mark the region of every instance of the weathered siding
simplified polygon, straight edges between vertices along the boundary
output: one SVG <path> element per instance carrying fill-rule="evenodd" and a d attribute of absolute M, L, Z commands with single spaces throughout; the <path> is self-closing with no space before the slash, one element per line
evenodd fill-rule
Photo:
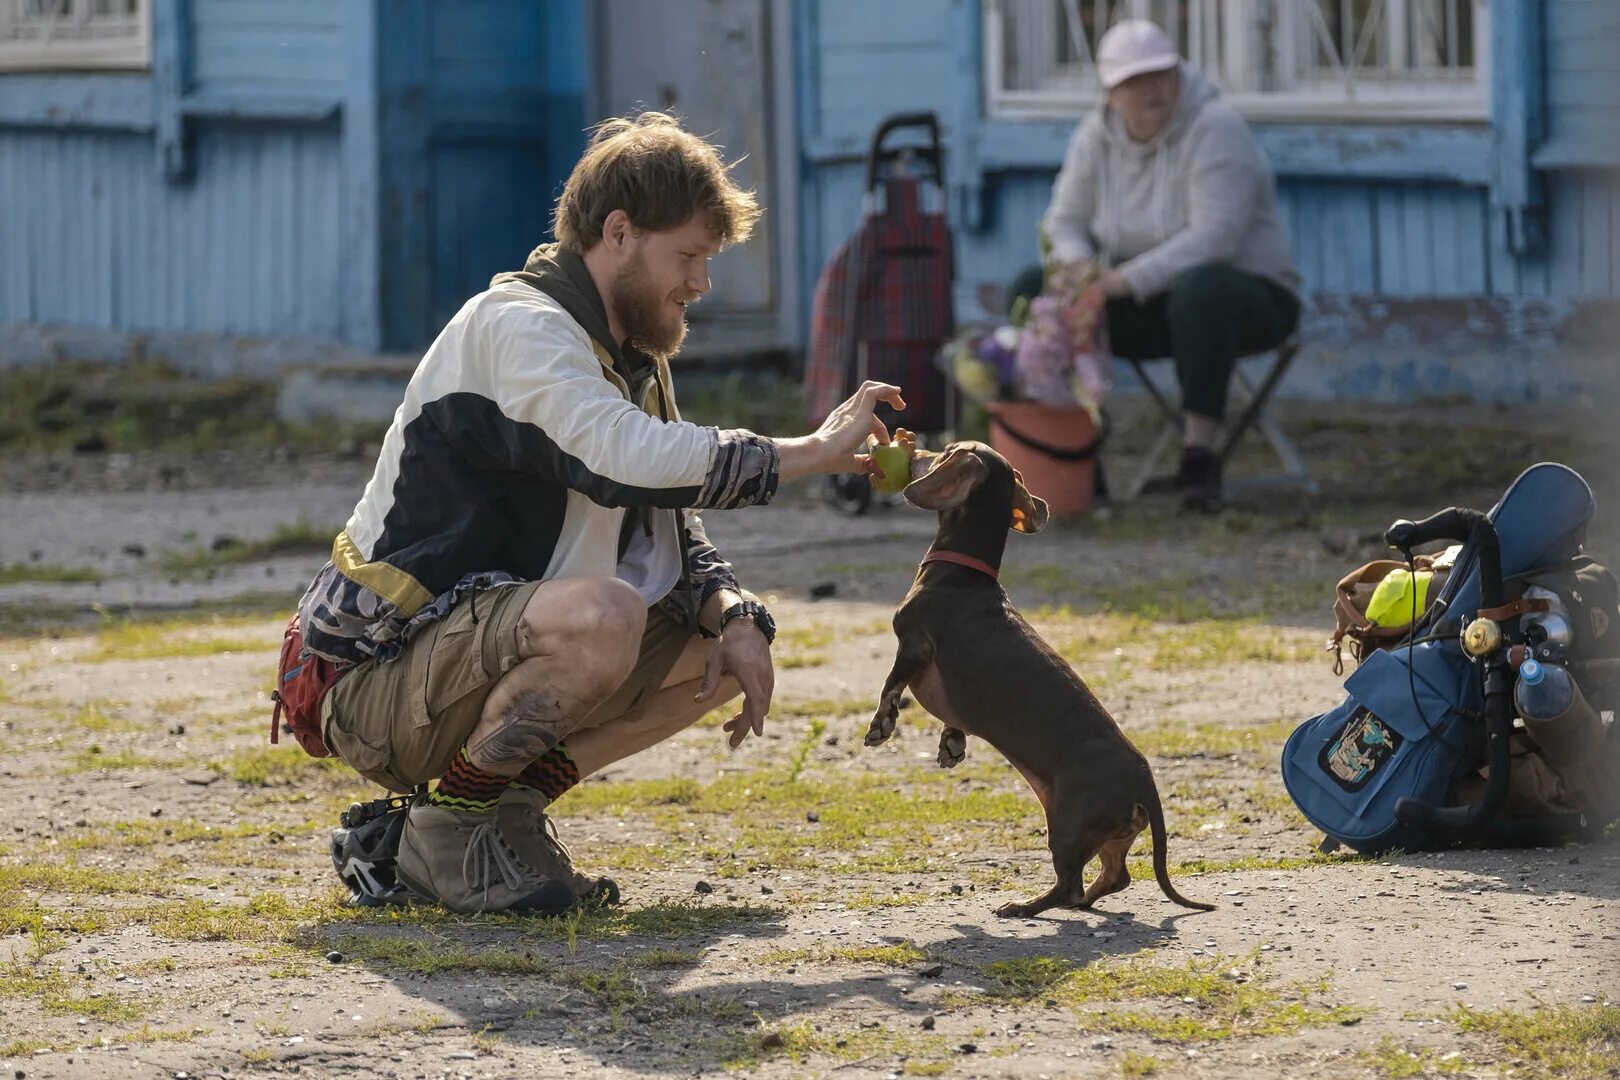
<path fill-rule="evenodd" d="M 126 333 L 179 333 L 298 339 L 370 347 L 377 345 L 374 152 L 370 114 L 370 5 L 293 0 L 161 0 L 154 14 L 153 69 L 149 75 L 52 74 L 0 77 L 0 296 L 0 324 L 61 324 Z"/>
<path fill-rule="evenodd" d="M 1549 0 L 1546 11 L 1547 99 L 1550 140 L 1559 154 L 1611 164 L 1620 163 L 1620 4 L 1610 0 Z"/>
<path fill-rule="evenodd" d="M 347 339 L 350 333 L 342 284 L 346 254 L 339 241 L 340 157 L 338 136 L 332 130 L 202 130 L 196 137 L 198 184 L 172 186 L 155 167 L 152 138 L 138 134 L 32 130 L 0 132 L 0 216 L 7 222 L 0 250 L 0 322 L 60 323 L 144 331 L 210 331 L 243 336 L 282 335 Z"/>
<path fill-rule="evenodd" d="M 347 4 L 335 4 L 325 0 L 190 0 L 192 44 L 190 70 L 193 89 L 199 94 L 327 97 L 336 102 L 346 95 L 350 61 L 345 37 Z"/>

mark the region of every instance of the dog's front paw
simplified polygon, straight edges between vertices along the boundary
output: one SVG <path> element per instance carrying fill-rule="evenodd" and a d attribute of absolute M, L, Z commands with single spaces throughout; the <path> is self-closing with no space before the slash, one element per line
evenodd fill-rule
<path fill-rule="evenodd" d="M 866 746 L 875 747 L 886 741 L 895 732 L 898 709 L 893 705 L 885 703 L 879 706 L 872 719 L 864 740 Z"/>
<path fill-rule="evenodd" d="M 959 729 L 945 728 L 940 738 L 937 762 L 941 768 L 951 768 L 959 764 L 965 759 L 966 743 L 966 733 Z"/>
<path fill-rule="evenodd" d="M 994 913 L 997 917 L 1006 918 L 1026 918 L 1035 912 L 1032 904 L 1019 902 L 1008 902 L 995 909 Z"/>

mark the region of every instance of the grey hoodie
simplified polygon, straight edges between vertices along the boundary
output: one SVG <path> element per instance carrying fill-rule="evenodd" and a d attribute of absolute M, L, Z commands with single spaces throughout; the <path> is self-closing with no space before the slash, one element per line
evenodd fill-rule
<path fill-rule="evenodd" d="M 1244 119 L 1218 99 L 1219 91 L 1183 62 L 1178 103 L 1166 129 L 1149 142 L 1135 142 L 1105 101 L 1078 126 L 1067 150 L 1044 221 L 1056 260 L 1081 261 L 1100 256 L 1121 271 L 1139 302 L 1167 290 L 1179 273 L 1206 262 L 1222 262 L 1275 281 L 1297 293 L 1300 279 L 1292 259 L 1288 236 L 1277 210 L 1274 176 Z"/>

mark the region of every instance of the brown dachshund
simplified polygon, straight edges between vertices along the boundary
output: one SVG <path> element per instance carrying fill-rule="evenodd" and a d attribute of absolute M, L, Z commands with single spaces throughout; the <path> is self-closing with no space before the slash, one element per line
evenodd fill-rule
<path fill-rule="evenodd" d="M 946 725 L 939 744 L 939 765 L 950 768 L 965 758 L 967 734 L 979 736 L 1000 751 L 1025 777 L 1045 810 L 1057 884 L 1031 902 L 1003 904 L 996 915 L 1022 918 L 1058 905 L 1088 909 L 1101 897 L 1123 890 L 1131 880 L 1125 860 L 1136 836 L 1150 825 L 1154 874 L 1167 897 L 1185 907 L 1211 911 L 1215 906 L 1187 900 L 1174 889 L 1168 876 L 1163 810 L 1149 764 L 1070 666 L 1019 616 L 997 579 L 1008 530 L 1037 533 L 1049 517 L 1045 502 L 1029 493 L 1021 477 L 1000 454 L 980 442 L 958 442 L 939 454 L 918 452 L 903 497 L 917 507 L 939 511 L 939 531 L 893 621 L 899 648 L 864 742 L 878 746 L 894 732 L 902 692 L 909 687 L 921 705 Z M 1084 887 L 1083 868 L 1095 856 L 1102 868 L 1089 888 Z"/>

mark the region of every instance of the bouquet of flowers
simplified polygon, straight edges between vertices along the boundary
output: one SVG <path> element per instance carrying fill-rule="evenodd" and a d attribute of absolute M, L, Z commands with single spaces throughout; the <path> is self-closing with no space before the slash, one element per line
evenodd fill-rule
<path fill-rule="evenodd" d="M 1049 270 L 1044 291 L 1029 302 L 1014 365 L 1019 398 L 1056 406 L 1083 406 L 1096 418 L 1112 376 L 1112 355 L 1108 350 L 1104 326 L 1105 298 L 1097 280 L 1099 269 L 1093 262 L 1080 268 L 1056 267 Z"/>
<path fill-rule="evenodd" d="M 980 328 L 959 337 L 944 352 L 952 378 L 968 397 L 981 403 L 1002 400 L 1023 400 L 1059 406 L 1083 406 L 1097 421 L 1104 396 L 1111 382 L 1113 362 L 1104 327 L 1104 296 L 1096 281 L 1100 271 L 1093 263 L 1079 268 L 1056 266 L 1049 268 L 1042 293 L 1031 299 L 1020 299 L 1013 307 L 1008 324 L 988 329 Z"/>

